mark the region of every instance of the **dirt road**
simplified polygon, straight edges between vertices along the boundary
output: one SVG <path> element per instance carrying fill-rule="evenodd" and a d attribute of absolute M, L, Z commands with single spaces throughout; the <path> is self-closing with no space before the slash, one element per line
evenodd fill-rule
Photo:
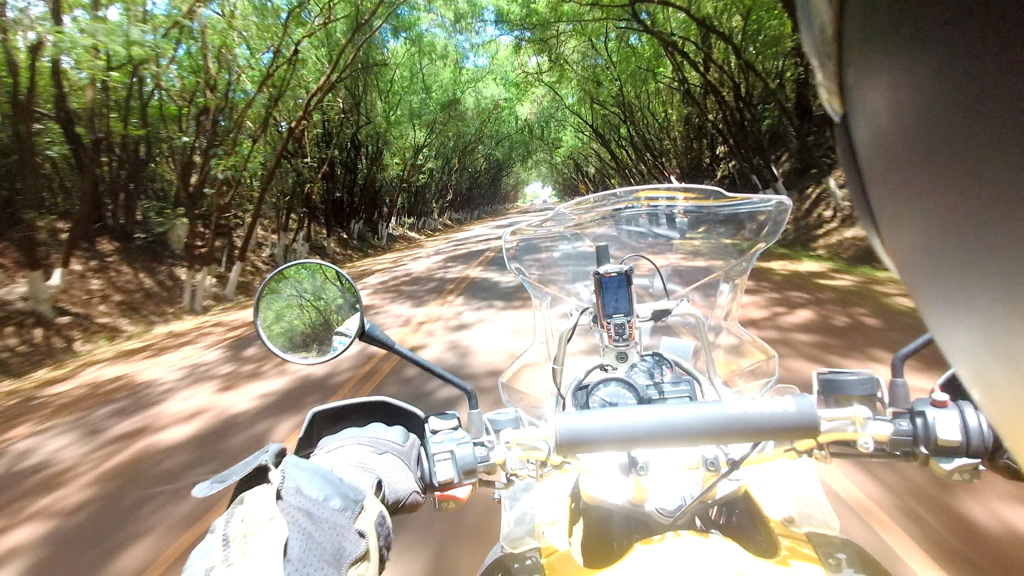
<path fill-rule="evenodd" d="M 346 356 L 326 365 L 306 367 L 287 364 L 272 356 L 245 327 L 252 317 L 246 310 L 218 315 L 218 331 L 169 333 L 166 340 L 72 375 L 69 384 L 116 391 L 7 445 L 0 454 L 0 571 L 3 575 L 125 575 L 178 573 L 189 550 L 225 503 L 216 498 L 198 502 L 187 495 L 193 484 L 231 465 L 270 441 L 293 440 L 307 408 L 333 399 L 383 393 L 411 402 L 428 412 L 464 406 L 459 395 L 411 367 L 358 342 Z M 363 293 L 367 315 L 399 341 L 477 385 L 485 410 L 501 405 L 496 384 L 500 372 L 529 342 L 532 318 L 526 291 L 505 271 L 498 241 L 501 230 L 524 217 L 519 215 L 489 221 L 350 268 Z M 868 548 L 896 574 L 1010 574 L 1024 564 L 1024 548 L 1013 545 L 1024 538 L 1024 488 L 990 475 L 974 486 L 951 485 L 911 465 L 839 464 L 825 470 L 826 489 L 847 534 Z M 865 288 L 864 281 L 812 263 L 769 261 L 756 272 L 745 305 L 745 325 L 775 347 L 782 358 L 782 381 L 807 386 L 811 370 L 820 366 L 867 367 L 883 373 L 892 352 L 923 329 L 896 285 L 883 279 Z M 430 511 L 397 519 L 396 547 L 387 575 L 474 574 L 498 535 L 498 507 L 483 492 L 461 510 L 444 515 Z M 934 352 L 907 371 L 915 383 L 940 374 L 944 366 Z"/>

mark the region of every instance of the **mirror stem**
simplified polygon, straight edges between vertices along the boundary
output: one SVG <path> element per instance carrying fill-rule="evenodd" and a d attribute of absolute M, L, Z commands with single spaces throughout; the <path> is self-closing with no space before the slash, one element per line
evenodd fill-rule
<path fill-rule="evenodd" d="M 934 342 L 933 338 L 930 333 L 926 333 L 901 349 L 895 354 L 891 363 L 891 378 L 889 384 L 889 403 L 891 407 L 905 410 L 909 410 L 911 406 L 909 387 L 905 377 L 904 366 L 909 358 L 919 353 Z"/>
<path fill-rule="evenodd" d="M 372 322 L 365 321 L 363 331 L 359 338 L 363 342 L 396 355 L 417 367 L 460 390 L 466 396 L 469 407 L 467 429 L 473 438 L 478 438 L 484 436 L 484 428 L 482 416 L 479 407 L 477 393 L 471 385 L 456 376 L 428 361 L 411 351 L 398 344 L 392 339 L 380 328 Z"/>

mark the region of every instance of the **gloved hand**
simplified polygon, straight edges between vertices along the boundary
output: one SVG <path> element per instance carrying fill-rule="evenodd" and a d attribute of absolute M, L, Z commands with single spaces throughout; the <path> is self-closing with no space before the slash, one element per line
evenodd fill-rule
<path fill-rule="evenodd" d="M 422 461 L 420 440 L 403 427 L 386 425 L 382 423 L 372 423 L 364 427 L 347 429 L 336 434 L 321 439 L 309 460 L 331 471 L 344 480 L 378 497 L 391 513 L 406 513 L 413 512 L 420 508 L 425 500 L 423 479 L 420 472 L 425 469 Z"/>
<path fill-rule="evenodd" d="M 292 455 L 284 456 L 283 445 L 270 445 L 224 473 L 198 486 L 192 493 L 202 498 L 230 485 L 240 474 L 247 478 L 248 487 L 235 497 L 227 511 L 214 522 L 203 539 L 190 555 L 183 572 L 184 576 L 275 574 L 315 574 L 327 576 L 378 576 L 387 562 L 392 543 L 392 524 L 384 506 L 377 498 L 322 466 Z"/>

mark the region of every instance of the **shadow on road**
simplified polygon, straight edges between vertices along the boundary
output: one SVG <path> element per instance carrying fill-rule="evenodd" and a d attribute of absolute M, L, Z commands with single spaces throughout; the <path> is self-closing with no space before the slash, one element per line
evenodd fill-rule
<path fill-rule="evenodd" d="M 82 406 L 68 417 L 6 447 L 0 455 L 0 567 L 15 574 L 138 574 L 198 523 L 216 502 L 192 500 L 187 494 L 194 483 L 231 465 L 270 441 L 282 441 L 298 429 L 306 410 L 331 398 L 384 394 L 411 402 L 428 413 L 465 407 L 463 396 L 407 364 L 382 358 L 377 350 L 358 344 L 338 361 L 315 367 L 292 366 L 273 357 L 254 337 L 244 310 L 218 327 L 204 327 L 88 370 L 68 380 L 66 386 L 81 385 Z M 406 345 L 476 385 L 485 410 L 501 406 L 497 377 L 532 338 L 532 314 L 526 289 L 504 268 L 497 235 L 510 222 L 499 220 L 461 230 L 349 268 L 362 289 L 368 317 Z M 821 366 L 868 368 L 885 376 L 892 353 L 925 329 L 896 282 L 777 260 L 755 270 L 745 300 L 742 324 L 780 352 L 782 381 L 809 388 L 811 371 Z M 839 469 L 951 574 L 1012 573 L 1024 560 L 1024 549 L 1011 545 L 1024 535 L 1024 500 L 1019 487 L 990 476 L 973 486 L 951 485 L 912 465 L 842 464 Z M 498 535 L 498 508 L 484 492 L 453 514 L 426 512 L 396 519 L 396 546 L 387 575 L 474 574 Z M 852 508 L 839 504 L 845 527 L 901 575 L 913 572 Z M 941 355 L 934 349 L 908 365 L 908 374 L 920 394 L 946 367 Z M 88 389 L 98 394 L 102 401 L 87 404 Z M 180 570 L 184 554 L 169 567 Z M 224 336 L 219 348 L 205 345 Z"/>

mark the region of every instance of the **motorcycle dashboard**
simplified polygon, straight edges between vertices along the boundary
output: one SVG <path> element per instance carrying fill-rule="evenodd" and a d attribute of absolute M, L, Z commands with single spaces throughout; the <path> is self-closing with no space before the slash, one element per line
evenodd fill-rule
<path fill-rule="evenodd" d="M 669 360 L 659 353 L 648 353 L 627 369 L 623 376 L 615 375 L 602 378 L 580 385 L 571 401 L 577 410 L 603 409 L 624 406 L 665 403 L 673 403 L 697 401 L 697 384 L 691 377 L 678 375 Z"/>

